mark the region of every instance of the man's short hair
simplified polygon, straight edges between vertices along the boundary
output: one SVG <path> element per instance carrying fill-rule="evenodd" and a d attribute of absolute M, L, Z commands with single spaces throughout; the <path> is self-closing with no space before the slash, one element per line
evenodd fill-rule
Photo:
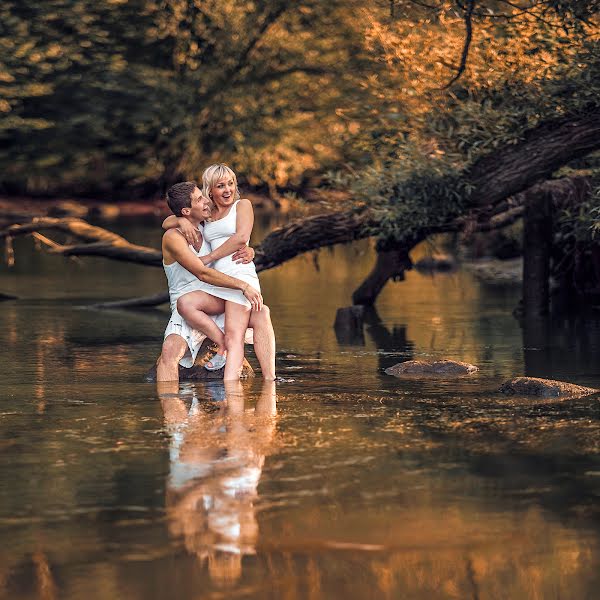
<path fill-rule="evenodd" d="M 197 186 L 196 182 L 192 181 L 187 181 L 175 184 L 168 189 L 166 195 L 166 200 L 169 207 L 175 216 L 182 216 L 182 208 L 191 208 L 191 196 Z"/>

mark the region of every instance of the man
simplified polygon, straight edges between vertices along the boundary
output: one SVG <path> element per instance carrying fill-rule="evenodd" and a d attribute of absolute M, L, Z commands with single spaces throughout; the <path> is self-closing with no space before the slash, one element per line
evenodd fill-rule
<path fill-rule="evenodd" d="M 240 290 L 253 306 L 249 324 L 254 331 L 254 348 L 261 367 L 263 378 L 267 380 L 275 380 L 275 342 L 269 308 L 263 305 L 261 294 L 247 283 L 205 266 L 200 258 L 201 253 L 191 248 L 183 234 L 177 229 L 170 229 L 164 233 L 162 243 L 163 263 L 169 284 L 172 314 L 167 328 L 161 354 L 157 364 L 157 381 L 178 381 L 178 364 L 191 367 L 204 336 L 189 326 L 177 312 L 176 303 L 180 296 L 191 291 L 202 292 L 201 309 L 207 316 L 203 329 L 212 338 L 211 331 L 217 336 L 219 317 L 224 311 L 224 300 L 210 294 L 211 285 Z M 195 182 L 184 182 L 172 186 L 167 193 L 167 201 L 173 214 L 187 219 L 197 231 L 200 223 L 210 216 L 210 201 L 204 197 Z M 254 251 L 241 249 L 237 258 L 241 258 Z"/>

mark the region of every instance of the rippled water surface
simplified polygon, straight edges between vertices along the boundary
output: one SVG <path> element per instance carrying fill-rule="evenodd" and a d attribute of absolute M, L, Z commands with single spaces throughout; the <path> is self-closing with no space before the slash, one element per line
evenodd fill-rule
<path fill-rule="evenodd" d="M 22 298 L 1 303 L 0 404 L 0 597 L 60 599 L 256 598 L 329 600 L 375 598 L 584 599 L 597 597 L 600 582 L 598 497 L 600 490 L 598 396 L 566 401 L 510 399 L 495 393 L 503 379 L 522 374 L 555 378 L 600 388 L 600 320 L 597 312 L 520 326 L 511 313 L 519 297 L 519 289 L 483 286 L 464 271 L 433 276 L 410 272 L 405 282 L 388 284 L 365 328 L 364 337 L 349 344 L 337 341 L 332 325 L 337 307 L 349 305 L 351 293 L 369 270 L 374 256 L 367 242 L 300 258 L 260 276 L 266 301 L 271 306 L 278 343 L 278 383 L 263 385 L 259 378 L 232 385 L 181 384 L 158 389 L 141 378 L 157 357 L 168 315 L 162 310 L 144 312 L 98 311 L 81 307 L 96 300 L 154 293 L 165 287 L 161 270 L 94 259 L 68 261 L 34 252 L 30 240 L 17 240 L 15 268 L 2 267 L 2 291 Z M 443 358 L 468 360 L 480 366 L 479 374 L 458 380 L 404 381 L 383 374 L 384 368 L 409 358 Z M 120 227 L 131 241 L 158 246 L 160 235 L 155 224 Z"/>

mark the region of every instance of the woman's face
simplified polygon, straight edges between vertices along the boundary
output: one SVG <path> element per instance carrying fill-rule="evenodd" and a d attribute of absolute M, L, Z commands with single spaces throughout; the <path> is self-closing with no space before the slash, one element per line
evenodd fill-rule
<path fill-rule="evenodd" d="M 232 204 L 235 198 L 236 186 L 234 179 L 231 177 L 227 176 L 219 180 L 218 180 L 211 190 L 212 195 L 212 199 L 216 206 L 226 207 Z"/>

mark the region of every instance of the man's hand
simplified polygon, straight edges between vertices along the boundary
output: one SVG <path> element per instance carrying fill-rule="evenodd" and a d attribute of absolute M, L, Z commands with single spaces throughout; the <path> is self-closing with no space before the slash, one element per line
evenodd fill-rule
<path fill-rule="evenodd" d="M 250 302 L 253 310 L 260 311 L 262 308 L 263 303 L 263 299 L 261 293 L 257 290 L 248 284 L 247 284 L 243 291 L 243 294 Z"/>
<path fill-rule="evenodd" d="M 198 229 L 185 217 L 178 217 L 178 226 L 185 238 L 189 245 L 194 246 L 198 251 L 200 246 L 200 237 Z"/>
<path fill-rule="evenodd" d="M 232 255 L 232 260 L 237 264 L 247 264 L 253 261 L 255 256 L 255 252 L 253 248 L 248 246 L 243 246 Z"/>

